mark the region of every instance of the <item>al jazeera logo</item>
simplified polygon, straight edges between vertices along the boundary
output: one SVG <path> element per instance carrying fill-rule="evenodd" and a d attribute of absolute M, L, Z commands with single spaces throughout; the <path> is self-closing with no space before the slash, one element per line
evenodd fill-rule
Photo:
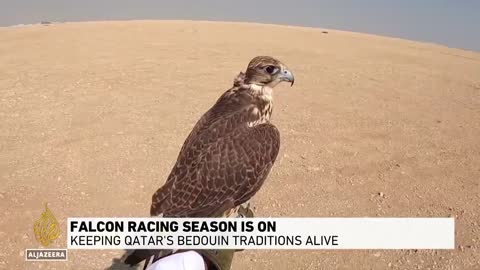
<path fill-rule="evenodd" d="M 33 231 L 36 239 L 39 244 L 46 248 L 40 249 L 26 249 L 26 261 L 67 261 L 67 249 L 48 249 L 49 246 L 59 237 L 61 232 L 59 224 L 57 220 L 50 209 L 49 209 L 47 204 L 45 204 L 45 210 L 41 213 L 40 218 L 36 220 L 33 226 Z"/>

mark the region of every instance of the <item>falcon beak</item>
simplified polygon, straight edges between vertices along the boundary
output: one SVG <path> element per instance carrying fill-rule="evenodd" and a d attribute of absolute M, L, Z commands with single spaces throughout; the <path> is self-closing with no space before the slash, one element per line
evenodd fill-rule
<path fill-rule="evenodd" d="M 291 82 L 291 86 L 293 86 L 294 82 L 294 76 L 292 72 L 285 68 L 286 69 L 283 69 L 279 75 L 280 80 L 288 82 Z"/>

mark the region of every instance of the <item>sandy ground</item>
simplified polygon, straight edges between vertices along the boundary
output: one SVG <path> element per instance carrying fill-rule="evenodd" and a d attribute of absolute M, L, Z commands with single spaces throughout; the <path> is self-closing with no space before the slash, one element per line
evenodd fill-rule
<path fill-rule="evenodd" d="M 62 226 L 63 233 L 53 247 L 64 247 L 66 240 L 66 218 L 74 216 L 147 216 L 151 195 L 164 181 L 186 136 L 196 121 L 232 83 L 232 79 L 256 55 L 272 55 L 284 61 L 296 75 L 296 87 L 281 86 L 275 90 L 274 122 L 282 133 L 281 152 L 267 183 L 255 198 L 257 216 L 336 217 L 456 217 L 456 249 L 448 251 L 403 250 L 399 251 L 244 251 L 234 258 L 234 269 L 480 269 L 480 188 L 480 54 L 434 45 L 389 38 L 330 30 L 328 34 L 323 34 L 320 29 L 229 23 L 143 21 L 139 22 L 73 23 L 38 26 L 0 28 L 0 209 L 2 213 L 0 221 L 0 269 L 104 269 L 112 266 L 112 261 L 122 255 L 123 251 L 70 251 L 68 262 L 34 263 L 24 261 L 24 249 L 40 247 L 34 238 L 32 227 L 47 202 Z M 127 269 L 116 265 L 110 269 Z"/>

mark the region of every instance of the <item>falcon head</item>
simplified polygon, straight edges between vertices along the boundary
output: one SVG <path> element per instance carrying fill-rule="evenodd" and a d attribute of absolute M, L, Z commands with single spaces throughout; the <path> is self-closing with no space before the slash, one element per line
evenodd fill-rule
<path fill-rule="evenodd" d="M 268 56 L 258 56 L 253 58 L 248 65 L 245 75 L 244 83 L 249 84 L 253 84 L 263 86 L 268 86 L 272 88 L 278 84 L 283 81 L 290 82 L 292 87 L 294 83 L 294 77 L 292 73 L 283 63 L 276 59 L 272 57 Z"/>

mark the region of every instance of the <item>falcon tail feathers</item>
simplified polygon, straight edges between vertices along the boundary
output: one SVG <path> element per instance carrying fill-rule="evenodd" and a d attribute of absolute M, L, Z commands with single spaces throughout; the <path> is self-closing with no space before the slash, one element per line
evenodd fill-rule
<path fill-rule="evenodd" d="M 146 260 L 152 256 L 153 256 L 159 253 L 162 250 L 135 250 L 125 258 L 124 263 L 131 266 L 134 266 L 145 260 Z"/>

